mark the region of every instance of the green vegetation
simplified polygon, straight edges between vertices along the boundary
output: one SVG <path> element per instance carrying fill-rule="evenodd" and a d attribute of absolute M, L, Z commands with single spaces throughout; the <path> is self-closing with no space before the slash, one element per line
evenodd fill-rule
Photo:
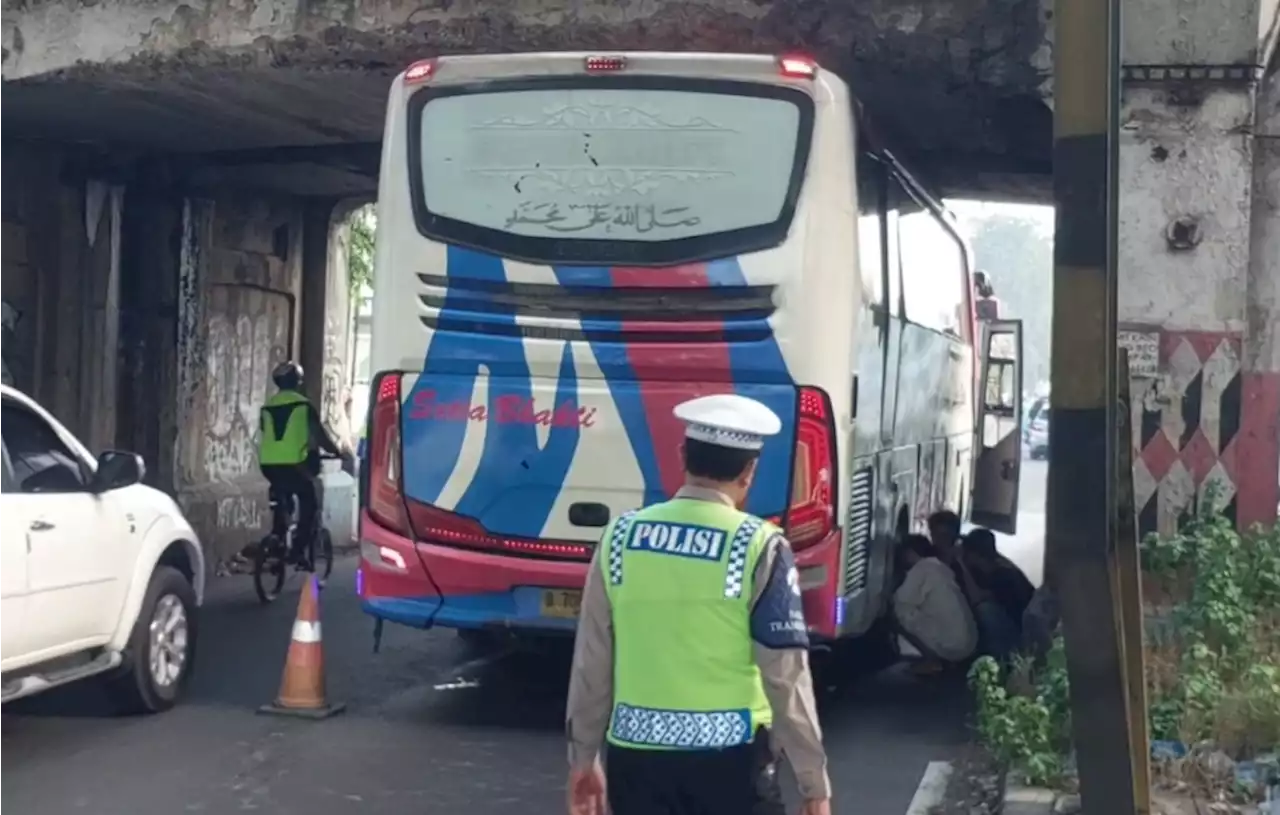
<path fill-rule="evenodd" d="M 1226 519 L 1215 513 L 1193 517 L 1178 536 L 1145 540 L 1142 549 L 1151 600 L 1164 607 L 1165 623 L 1151 631 L 1146 649 L 1151 737 L 1191 744 L 1207 740 L 1236 759 L 1247 759 L 1280 745 L 1280 528 L 1256 529 L 1241 536 Z"/>
<path fill-rule="evenodd" d="M 1067 776 L 1066 765 L 1071 743 L 1071 726 L 1065 653 L 1062 638 L 1057 637 L 1043 665 L 1036 668 L 1026 657 L 1017 661 L 1007 683 L 999 665 L 991 657 L 981 657 L 970 669 L 969 680 L 977 701 L 976 723 L 980 741 L 1000 764 L 1017 780 L 1028 785 L 1061 787 Z"/>
<path fill-rule="evenodd" d="M 1207 745 L 1235 760 L 1248 760 L 1280 746 L 1280 527 L 1254 529 L 1242 535 L 1219 512 L 1207 510 L 1187 520 L 1179 534 L 1168 538 L 1150 537 L 1142 543 L 1144 590 L 1148 614 L 1146 652 L 1150 732 L 1152 739 L 1175 741 L 1202 749 Z M 978 660 L 969 676 L 977 701 L 977 729 L 983 745 L 1023 783 L 1056 786 L 1066 782 L 1071 743 L 1067 675 L 1061 638 L 1040 666 L 1018 662 L 1007 679 L 991 659 Z"/>
<path fill-rule="evenodd" d="M 352 296 L 358 296 L 362 286 L 373 287 L 374 257 L 376 230 L 376 218 L 373 205 L 367 205 L 354 211 L 348 221 L 348 282 Z"/>

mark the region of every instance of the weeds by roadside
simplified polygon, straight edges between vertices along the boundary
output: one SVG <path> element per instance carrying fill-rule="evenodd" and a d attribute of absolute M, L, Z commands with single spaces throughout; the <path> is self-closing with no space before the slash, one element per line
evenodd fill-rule
<path fill-rule="evenodd" d="M 1147 598 L 1146 657 L 1151 739 L 1185 745 L 1184 756 L 1156 762 L 1157 776 L 1193 788 L 1196 793 L 1239 799 L 1258 795 L 1259 789 L 1242 790 L 1234 772 L 1223 773 L 1222 768 L 1280 748 L 1280 527 L 1238 533 L 1228 519 L 1211 510 L 1189 519 L 1178 535 L 1162 538 L 1153 536 L 1142 542 L 1144 588 Z M 1016 662 L 1007 678 L 992 659 L 979 660 L 970 672 L 970 684 L 977 698 L 977 730 L 982 744 L 1024 784 L 1060 787 L 1071 785 L 1071 729 L 1066 666 L 1062 639 L 1058 637 L 1043 664 L 1037 667 L 1026 660 Z"/>

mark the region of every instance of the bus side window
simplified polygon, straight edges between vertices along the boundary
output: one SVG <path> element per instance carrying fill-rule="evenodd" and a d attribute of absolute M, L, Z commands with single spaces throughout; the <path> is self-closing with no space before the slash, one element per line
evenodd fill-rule
<path fill-rule="evenodd" d="M 886 174 L 884 165 L 874 156 L 868 153 L 860 153 L 857 166 L 858 208 L 858 254 L 864 304 L 883 309 L 885 305 L 885 259 L 883 254 L 885 225 L 883 216 L 884 184 Z"/>
<path fill-rule="evenodd" d="M 904 306 L 906 319 L 915 324 L 958 337 L 965 337 L 964 325 L 966 310 L 965 271 L 963 250 L 958 240 L 931 211 L 919 206 L 895 178 L 891 186 L 902 190 L 898 212 L 897 229 L 904 283 Z"/>

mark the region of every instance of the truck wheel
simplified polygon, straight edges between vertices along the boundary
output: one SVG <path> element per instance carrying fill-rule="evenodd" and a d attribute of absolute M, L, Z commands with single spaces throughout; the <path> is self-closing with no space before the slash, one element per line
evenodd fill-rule
<path fill-rule="evenodd" d="M 180 696 L 190 676 L 196 652 L 197 633 L 196 600 L 192 586 L 180 572 L 170 566 L 158 566 L 153 574 L 125 651 L 124 661 L 119 674 L 110 681 L 110 692 L 122 712 L 135 714 L 160 712 L 171 708 Z"/>

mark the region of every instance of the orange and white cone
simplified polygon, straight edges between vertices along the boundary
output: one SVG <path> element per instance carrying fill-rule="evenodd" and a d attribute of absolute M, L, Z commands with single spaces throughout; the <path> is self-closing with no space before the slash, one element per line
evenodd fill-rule
<path fill-rule="evenodd" d="M 326 695 L 321 622 L 319 612 L 319 584 L 314 578 L 308 581 L 301 594 L 279 692 L 274 703 L 259 708 L 260 713 L 295 716 L 304 718 L 323 719 L 341 712 L 346 708 L 344 703 L 328 703 Z"/>

